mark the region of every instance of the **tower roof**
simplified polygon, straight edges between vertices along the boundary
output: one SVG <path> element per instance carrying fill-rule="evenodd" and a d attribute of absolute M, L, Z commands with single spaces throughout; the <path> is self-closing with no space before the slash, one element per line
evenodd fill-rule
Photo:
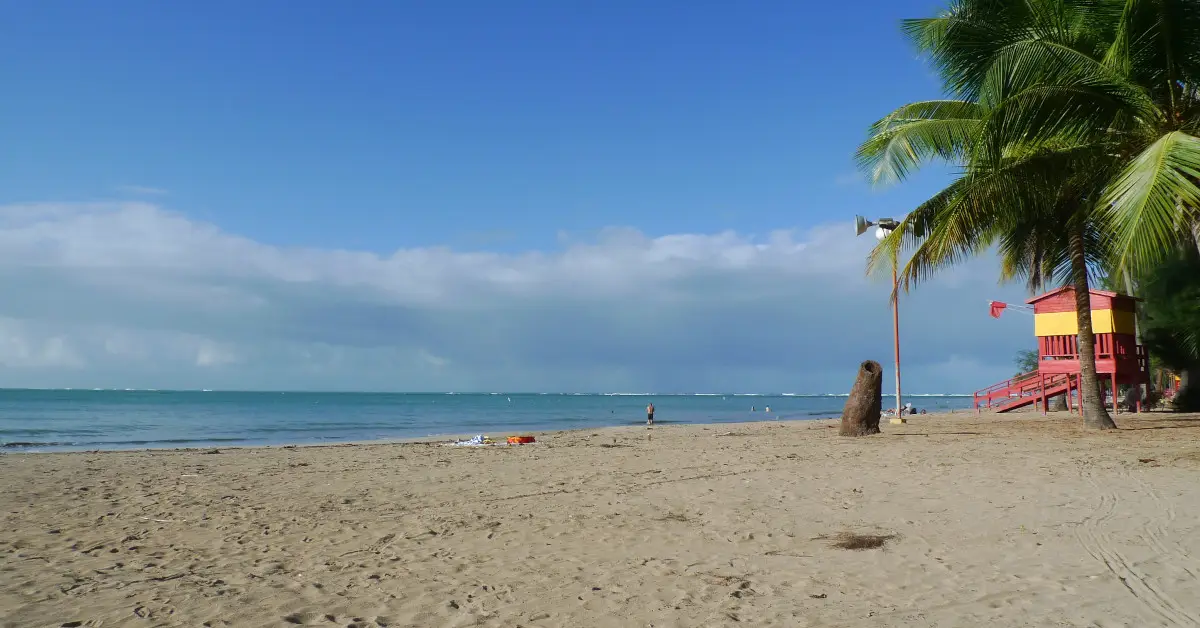
<path fill-rule="evenodd" d="M 1056 297 L 1066 292 L 1074 292 L 1074 286 L 1064 286 L 1057 289 L 1029 299 L 1025 303 L 1033 304 Z M 1132 299 L 1140 302 L 1142 299 L 1119 293 L 1110 291 L 1094 289 L 1090 289 L 1089 293 L 1094 296 L 1105 297 L 1111 299 Z"/>

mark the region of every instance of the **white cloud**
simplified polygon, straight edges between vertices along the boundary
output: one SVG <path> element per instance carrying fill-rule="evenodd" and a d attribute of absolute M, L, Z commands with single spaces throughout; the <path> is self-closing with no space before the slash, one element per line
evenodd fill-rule
<path fill-rule="evenodd" d="M 630 229 L 611 228 L 588 240 L 565 238 L 557 251 L 507 254 L 436 247 L 405 249 L 382 255 L 369 252 L 269 246 L 146 203 L 17 205 L 0 208 L 0 291 L 17 296 L 0 302 L 0 368 L 9 384 L 27 386 L 453 390 L 743 390 L 811 392 L 846 390 L 858 362 L 869 357 L 890 365 L 891 333 L 886 286 L 863 277 L 865 255 L 873 240 L 853 237 L 846 223 L 773 232 L 757 238 L 731 232 L 652 237 Z M 995 261 L 980 260 L 953 270 L 901 301 L 906 388 L 914 392 L 974 389 L 1009 374 L 1013 351 L 1029 344 L 1028 321 L 987 318 L 987 299 L 1020 300 L 1020 289 L 995 286 Z M 953 358 L 972 368 L 946 367 Z"/>
<path fill-rule="evenodd" d="M 423 349 L 418 351 L 418 356 L 429 365 L 434 368 L 441 368 L 447 366 L 450 362 L 450 360 L 433 354 Z"/>
<path fill-rule="evenodd" d="M 204 339 L 198 343 L 196 350 L 195 365 L 202 367 L 216 367 L 235 363 L 239 361 L 239 357 L 234 349 L 230 347 L 221 345 L 210 340 Z"/>
<path fill-rule="evenodd" d="M 75 351 L 64 337 L 56 335 L 44 335 L 36 333 L 25 322 L 6 319 L 0 319 L 0 366 L 8 368 L 35 369 L 76 369 L 84 366 L 84 361 Z"/>
<path fill-rule="evenodd" d="M 146 196 L 159 196 L 168 194 L 167 190 L 159 188 L 136 185 L 120 185 L 115 187 L 116 191 L 123 194 Z"/>

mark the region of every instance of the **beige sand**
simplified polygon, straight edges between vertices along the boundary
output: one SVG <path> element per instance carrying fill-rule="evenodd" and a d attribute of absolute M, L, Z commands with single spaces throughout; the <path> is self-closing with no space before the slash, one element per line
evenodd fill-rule
<path fill-rule="evenodd" d="M 1126 430 L 1103 434 L 1085 434 L 1066 418 L 917 417 L 907 426 L 885 426 L 885 435 L 853 440 L 838 438 L 828 422 L 620 428 L 545 435 L 538 446 L 468 449 L 421 444 L 162 452 L 0 456 L 0 626 L 723 626 L 1185 626 L 1200 620 L 1200 418 L 1160 414 L 1141 419 L 1121 417 Z M 882 548 L 853 551 L 834 547 L 839 533 L 894 535 Z"/>

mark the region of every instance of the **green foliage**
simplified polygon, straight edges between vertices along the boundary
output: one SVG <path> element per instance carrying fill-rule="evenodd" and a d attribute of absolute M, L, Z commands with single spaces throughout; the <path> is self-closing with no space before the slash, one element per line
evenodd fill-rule
<path fill-rule="evenodd" d="M 1200 219 L 1200 54 L 1200 13 L 1195 0 L 957 0 L 936 17 L 904 21 L 904 32 L 941 75 L 949 99 L 904 105 L 873 125 L 856 158 L 875 183 L 900 180 L 930 160 L 947 161 L 963 169 L 956 183 L 916 209 L 870 260 L 873 269 L 907 248 L 914 252 L 902 275 L 904 289 L 995 244 L 1000 247 L 1004 278 L 1025 278 L 1033 290 L 1068 278 L 1069 233 L 1084 233 L 1088 271 L 1135 272 L 1161 262 Z"/>
<path fill-rule="evenodd" d="M 1018 369 L 1017 375 L 1022 375 L 1039 369 L 1039 356 L 1037 350 L 1019 350 L 1014 359 L 1014 363 Z"/>
<path fill-rule="evenodd" d="M 1200 387 L 1194 380 L 1200 376 L 1200 256 L 1186 250 L 1152 270 L 1141 283 L 1141 294 L 1144 299 L 1143 341 L 1155 362 L 1175 372 L 1190 371 L 1192 381 L 1179 392 L 1172 401 L 1172 408 L 1181 411 L 1200 411 Z"/>
<path fill-rule="evenodd" d="M 1200 220 L 1194 208 L 1200 207 L 1200 187 L 1195 182 L 1200 173 L 1200 139 L 1183 131 L 1173 130 L 1158 138 L 1130 162 L 1108 188 L 1100 204 L 1111 217 L 1120 257 L 1114 262 L 1117 267 L 1143 268 L 1163 259 L 1163 254 L 1176 249 L 1184 226 Z"/>
<path fill-rule="evenodd" d="M 1002 279 L 1024 279 L 1031 290 L 1069 281 L 1080 291 L 1079 316 L 1087 316 L 1087 301 L 1082 294 L 1100 275 L 1124 279 L 1141 276 L 1183 248 L 1200 246 L 1200 53 L 1200 8 L 1195 0 L 954 0 L 936 17 L 904 21 L 904 32 L 940 75 L 947 99 L 903 106 L 874 124 L 857 154 L 858 165 L 877 183 L 901 180 L 929 161 L 946 161 L 960 169 L 960 177 L 914 210 L 874 250 L 867 265 L 872 272 L 910 252 L 897 288 L 907 290 L 945 268 L 994 247 L 1001 256 Z M 1082 363 L 1086 394 L 1093 396 L 1094 363 Z M 1188 341 L 1174 322 L 1170 339 L 1195 348 L 1195 326 Z M 1101 428 L 1105 422 L 1095 413 L 1088 420 Z M 1096 399 L 1088 399 L 1088 408 L 1101 407 Z"/>
<path fill-rule="evenodd" d="M 1193 384 L 1183 388 L 1179 392 L 1172 400 L 1172 409 L 1179 412 L 1195 412 L 1200 411 L 1200 385 Z"/>
<path fill-rule="evenodd" d="M 1148 411 L 1158 409 L 1162 403 L 1162 394 L 1159 390 L 1151 388 L 1147 393 L 1142 403 L 1143 409 Z"/>
<path fill-rule="evenodd" d="M 1171 259 L 1157 267 L 1141 284 L 1141 295 L 1145 300 L 1143 307 L 1144 314 L 1143 341 L 1152 355 L 1157 357 L 1167 368 L 1177 371 L 1200 366 L 1200 258 L 1192 254 L 1184 254 Z"/>
<path fill-rule="evenodd" d="M 869 273 L 908 255 L 897 289 L 907 290 L 941 270 L 994 247 L 1000 253 L 1003 280 L 1024 279 L 1031 290 L 1069 281 L 1081 291 L 1080 316 L 1088 315 L 1082 291 L 1103 275 L 1124 280 L 1143 276 L 1182 249 L 1200 247 L 1200 20 L 1198 0 L 954 0 L 936 17 L 904 21 L 904 32 L 940 75 L 946 99 L 905 105 L 875 123 L 855 158 L 876 183 L 902 180 L 929 161 L 950 162 L 961 173 L 951 184 L 912 211 L 871 253 Z M 1159 321 L 1170 321 L 1171 335 L 1162 339 L 1195 349 L 1195 327 L 1179 327 L 1182 311 L 1159 312 Z M 1093 396 L 1094 363 L 1083 362 L 1084 391 Z M 1100 415 L 1091 415 L 1093 426 L 1103 426 Z M 1096 399 L 1088 399 L 1088 408 L 1101 407 Z"/>
<path fill-rule="evenodd" d="M 1089 198 L 1097 199 L 1107 178 L 1117 172 L 1104 148 L 1081 140 L 1088 123 L 1110 124 L 1119 111 L 1146 109 L 1146 98 L 1085 52 L 1071 48 L 1085 33 L 1087 10 L 1059 0 L 1024 1 L 962 0 L 936 18 L 906 21 L 905 32 L 942 73 L 947 91 L 961 98 L 904 105 L 870 127 L 870 139 L 859 148 L 857 160 L 876 183 L 903 179 L 910 171 L 934 159 L 961 165 L 963 174 L 957 181 L 912 212 L 869 260 L 872 269 L 898 256 L 900 249 L 914 249 L 901 275 L 904 289 L 997 244 L 1001 253 L 1003 279 L 1024 278 L 1033 290 L 1071 278 L 1070 236 L 1083 235 L 1086 262 L 1094 269 L 1107 257 L 1107 240 L 1091 219 Z M 1078 107 L 1077 100 L 1106 88 L 1106 106 Z M 1071 108 L 1075 115 L 1067 118 L 1048 105 L 1055 103 Z M 1098 121 L 1094 118 L 1105 110 L 1112 114 Z"/>

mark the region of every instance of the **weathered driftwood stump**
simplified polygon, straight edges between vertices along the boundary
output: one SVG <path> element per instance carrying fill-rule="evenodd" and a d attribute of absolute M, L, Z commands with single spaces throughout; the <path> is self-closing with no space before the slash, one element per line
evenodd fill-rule
<path fill-rule="evenodd" d="M 857 378 L 850 392 L 841 419 L 840 436 L 861 436 L 880 433 L 879 425 L 882 408 L 881 392 L 882 384 L 882 366 L 877 362 L 868 359 L 860 365 Z"/>

